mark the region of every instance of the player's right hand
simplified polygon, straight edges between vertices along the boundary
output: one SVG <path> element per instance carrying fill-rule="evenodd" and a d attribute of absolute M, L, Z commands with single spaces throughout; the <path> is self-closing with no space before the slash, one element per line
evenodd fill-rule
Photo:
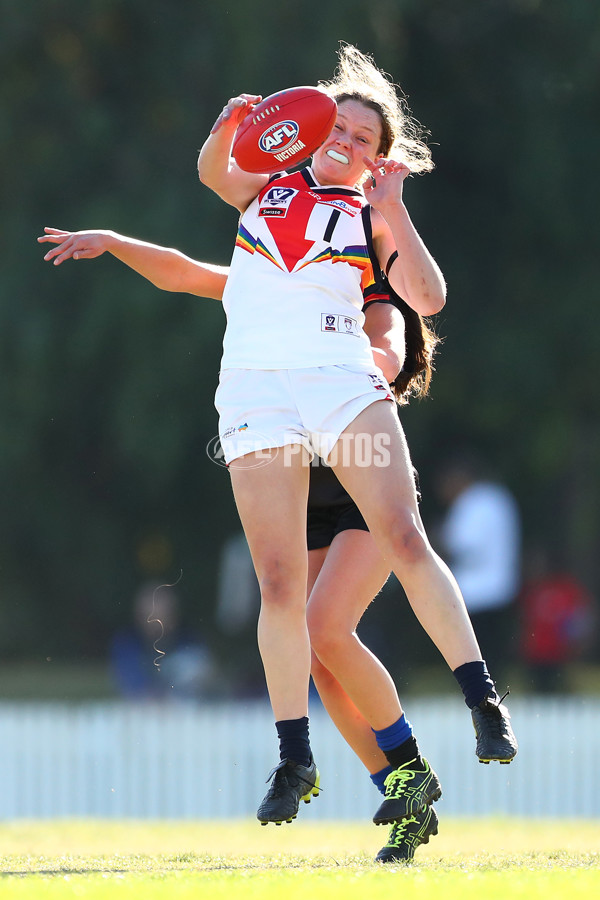
<path fill-rule="evenodd" d="M 224 125 L 236 130 L 240 123 L 262 99 L 261 95 L 242 94 L 236 97 L 231 98 L 223 109 L 212 128 L 210 133 L 213 134 Z"/>

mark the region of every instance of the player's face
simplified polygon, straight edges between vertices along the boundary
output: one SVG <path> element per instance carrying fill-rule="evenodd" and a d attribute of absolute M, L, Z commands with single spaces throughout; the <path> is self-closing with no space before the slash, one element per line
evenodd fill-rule
<path fill-rule="evenodd" d="M 356 100 L 348 99 L 339 104 L 336 123 L 330 135 L 324 143 L 315 153 L 313 159 L 313 170 L 320 184 L 342 184 L 353 186 L 359 181 L 365 170 L 364 155 L 374 160 L 377 155 L 382 136 L 382 127 L 379 113 Z"/>

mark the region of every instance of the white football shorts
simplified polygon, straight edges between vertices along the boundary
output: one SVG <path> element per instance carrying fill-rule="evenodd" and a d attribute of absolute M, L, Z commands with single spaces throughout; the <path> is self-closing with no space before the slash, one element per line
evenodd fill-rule
<path fill-rule="evenodd" d="M 243 369 L 222 369 L 215 399 L 215 405 L 219 414 L 219 438 L 226 463 L 252 452 L 298 444 L 304 445 L 312 460 L 315 453 L 326 460 L 342 433 L 358 414 L 376 400 L 395 400 L 380 369 L 373 365 L 352 364 L 273 370 Z"/>

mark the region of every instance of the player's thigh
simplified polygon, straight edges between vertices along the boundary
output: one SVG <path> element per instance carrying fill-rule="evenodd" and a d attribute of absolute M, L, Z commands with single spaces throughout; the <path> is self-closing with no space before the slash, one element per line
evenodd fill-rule
<path fill-rule="evenodd" d="M 272 578 L 276 571 L 280 578 L 297 577 L 298 571 L 306 577 L 307 554 L 306 545 L 306 516 L 309 468 L 307 451 L 287 454 L 273 450 L 268 461 L 264 465 L 264 451 L 260 456 L 261 464 L 257 464 L 256 454 L 250 454 L 236 460 L 229 468 L 235 501 L 249 546 L 258 579 Z"/>
<path fill-rule="evenodd" d="M 332 466 L 339 480 L 357 503 L 372 532 L 379 538 L 400 524 L 410 528 L 412 523 L 422 532 L 413 468 L 406 440 L 394 407 L 389 402 L 377 401 L 360 413 L 344 432 L 338 443 L 343 451 L 332 457 Z"/>

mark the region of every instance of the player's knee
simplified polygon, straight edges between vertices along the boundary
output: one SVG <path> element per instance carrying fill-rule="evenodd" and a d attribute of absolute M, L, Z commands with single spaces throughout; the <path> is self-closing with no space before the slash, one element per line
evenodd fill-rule
<path fill-rule="evenodd" d="M 422 562 L 427 556 L 430 551 L 430 545 L 424 532 L 417 522 L 412 513 L 405 511 L 391 519 L 386 530 L 386 540 L 387 546 L 385 555 L 391 554 L 391 557 L 395 559 L 399 565 L 411 566 Z"/>
<path fill-rule="evenodd" d="M 307 622 L 309 631 L 311 646 L 313 653 L 322 664 L 327 667 L 334 663 L 344 648 L 345 635 L 338 625 L 330 621 L 326 615 L 311 613 L 310 606 L 307 615 Z"/>
<path fill-rule="evenodd" d="M 259 584 L 261 596 L 261 603 L 263 607 L 287 607 L 297 600 L 298 588 L 298 573 L 288 564 L 283 560 L 276 559 L 268 563 L 264 568 L 259 578 Z"/>

